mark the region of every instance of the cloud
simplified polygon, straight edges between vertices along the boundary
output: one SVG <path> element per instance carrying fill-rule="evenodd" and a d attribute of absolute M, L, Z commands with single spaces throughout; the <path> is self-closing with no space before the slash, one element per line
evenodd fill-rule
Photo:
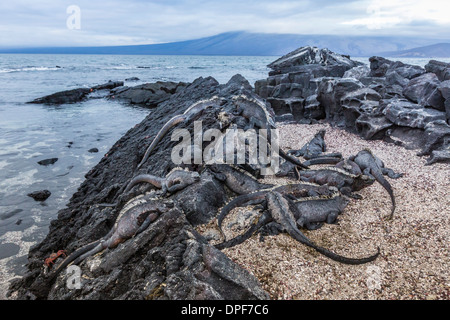
<path fill-rule="evenodd" d="M 421 0 L 372 0 L 368 5 L 366 11 L 366 16 L 342 22 L 343 25 L 354 26 L 363 26 L 370 30 L 383 30 L 385 29 L 394 30 L 406 33 L 421 33 L 420 28 L 412 29 L 406 27 L 425 25 L 434 25 L 439 33 L 439 26 L 442 31 L 444 27 L 450 27 L 450 17 L 446 9 L 448 5 L 448 0 L 429 0 L 425 1 Z"/>
<path fill-rule="evenodd" d="M 210 0 L 107 0 L 103 1 L 81 0 L 17 0 L 0 2 L 0 29 L 1 35 L 0 46 L 92 46 L 146 44 L 188 40 L 230 31 L 247 31 L 252 32 L 308 34 L 369 35 L 388 33 L 393 31 L 399 35 L 406 34 L 429 36 L 430 24 L 434 25 L 435 34 L 446 33 L 448 29 L 448 19 L 444 7 L 446 0 L 429 0 L 424 3 L 418 0 L 409 0 L 409 6 L 404 5 L 405 1 L 395 0 L 365 0 L 361 1 L 347 0 L 342 1 L 326 0 L 245 0 L 214 1 Z M 65 10 L 71 5 L 77 5 L 81 11 L 81 30 L 71 30 L 67 28 L 66 21 L 69 16 Z M 415 23 L 422 20 L 423 27 Z"/>

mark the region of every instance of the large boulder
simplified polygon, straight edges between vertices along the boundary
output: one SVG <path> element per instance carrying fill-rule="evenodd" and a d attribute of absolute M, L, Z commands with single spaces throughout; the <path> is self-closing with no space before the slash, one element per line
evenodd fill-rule
<path fill-rule="evenodd" d="M 342 111 L 342 103 L 341 99 L 345 96 L 350 92 L 358 90 L 363 88 L 365 86 L 357 80 L 350 78 L 323 78 L 319 85 L 317 93 L 317 99 L 323 107 L 326 115 L 326 119 L 330 121 L 334 124 L 341 126 L 345 124 L 343 122 L 345 117 Z"/>
<path fill-rule="evenodd" d="M 374 90 L 369 88 L 362 88 L 355 90 L 348 93 L 341 98 L 341 104 L 345 121 L 346 128 L 353 132 L 353 131 L 357 131 L 356 120 L 363 114 L 372 114 L 374 110 L 378 108 L 379 102 L 382 98 L 380 94 Z"/>
<path fill-rule="evenodd" d="M 123 86 L 124 83 L 121 81 L 109 81 L 109 82 L 88 88 L 78 88 L 59 92 L 39 98 L 27 103 L 38 104 L 44 104 L 55 105 L 68 104 L 75 103 L 83 101 L 88 98 L 91 94 L 95 94 L 99 91 L 110 90 L 119 87 Z"/>
<path fill-rule="evenodd" d="M 441 83 L 438 88 L 442 96 L 445 101 L 444 103 L 446 115 L 447 123 L 450 124 L 450 80 L 446 80 Z"/>
<path fill-rule="evenodd" d="M 439 90 L 440 82 L 437 76 L 433 73 L 426 73 L 409 81 L 409 82 L 403 91 L 404 96 L 412 101 L 417 103 L 425 107 L 431 107 L 441 111 L 445 110 L 444 102 L 444 98 Z"/>
<path fill-rule="evenodd" d="M 125 103 L 143 105 L 149 107 L 155 107 L 159 104 L 169 99 L 173 95 L 186 87 L 188 83 L 165 82 L 159 81 L 155 83 L 148 83 L 132 87 L 121 87 L 111 91 L 108 98 L 119 100 L 125 102 Z"/>
<path fill-rule="evenodd" d="M 425 67 L 425 68 L 427 72 L 436 74 L 440 81 L 443 81 L 450 80 L 450 63 L 440 62 L 442 61 L 431 60 Z"/>
<path fill-rule="evenodd" d="M 29 102 L 27 103 L 36 104 L 42 104 L 57 105 L 74 103 L 82 101 L 86 98 L 91 91 L 89 88 L 75 88 L 77 89 L 68 90 L 59 92 L 42 97 Z"/>
<path fill-rule="evenodd" d="M 353 78 L 359 80 L 364 77 L 366 77 L 368 76 L 370 72 L 370 68 L 366 65 L 365 64 L 363 65 L 357 66 L 350 69 L 344 73 L 343 78 Z"/>
<path fill-rule="evenodd" d="M 269 68 L 279 73 L 293 72 L 309 65 L 314 67 L 311 68 L 326 70 L 336 75 L 329 74 L 325 76 L 337 76 L 342 77 L 346 71 L 361 64 L 352 60 L 347 56 L 337 54 L 327 49 L 320 49 L 316 47 L 306 46 L 295 50 L 287 54 L 268 65 Z M 316 68 L 320 66 L 323 68 Z"/>
<path fill-rule="evenodd" d="M 374 56 L 369 59 L 370 63 L 370 70 L 369 77 L 385 77 L 389 71 L 395 71 L 402 77 L 410 80 L 419 76 L 425 73 L 425 69 L 419 66 L 411 65 L 403 63 L 399 61 L 392 61 L 382 57 Z"/>
<path fill-rule="evenodd" d="M 424 129 L 426 125 L 430 122 L 440 120 L 445 120 L 445 113 L 434 109 L 425 108 L 418 104 L 413 103 L 407 100 L 397 99 L 392 99 L 387 101 L 385 106 L 383 112 L 387 119 L 392 122 L 399 126 L 403 126 L 407 127 L 414 128 Z"/>
<path fill-rule="evenodd" d="M 374 140 L 383 139 L 387 130 L 393 126 L 393 123 L 386 118 L 383 114 L 377 113 L 365 113 L 356 119 L 355 125 L 357 132 L 361 135 L 363 139 L 368 140 Z"/>

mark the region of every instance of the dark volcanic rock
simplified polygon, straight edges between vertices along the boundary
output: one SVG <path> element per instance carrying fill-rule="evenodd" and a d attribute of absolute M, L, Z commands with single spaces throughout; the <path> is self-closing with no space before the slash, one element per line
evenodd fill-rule
<path fill-rule="evenodd" d="M 111 91 L 109 98 L 120 100 L 126 102 L 126 103 L 143 105 L 151 107 L 155 107 L 159 104 L 167 100 L 174 94 L 185 88 L 187 85 L 186 83 L 164 82 L 159 81 L 155 83 L 149 83 L 132 87 L 121 87 Z"/>
<path fill-rule="evenodd" d="M 372 140 L 383 139 L 387 130 L 393 126 L 393 123 L 387 119 L 384 115 L 380 114 L 370 114 L 366 113 L 361 115 L 355 122 L 355 126 L 357 131 L 364 139 L 368 140 Z"/>
<path fill-rule="evenodd" d="M 58 158 L 49 158 L 51 159 L 47 159 L 36 162 L 40 165 L 46 166 L 51 165 L 57 162 L 58 160 Z"/>
<path fill-rule="evenodd" d="M 122 81 L 111 81 L 110 79 L 110 81 L 104 84 L 99 85 L 91 87 L 93 88 L 91 89 L 95 91 L 100 90 L 109 90 L 113 89 L 117 87 L 120 87 L 124 85 L 124 82 Z"/>
<path fill-rule="evenodd" d="M 50 197 L 51 196 L 51 192 L 47 190 L 42 190 L 40 191 L 36 191 L 28 194 L 27 196 L 31 197 L 36 201 L 40 201 L 40 202 L 44 201 Z"/>
<path fill-rule="evenodd" d="M 95 86 L 91 88 L 78 88 L 59 92 L 40 98 L 34 100 L 28 103 L 37 104 L 44 104 L 57 105 L 75 103 L 83 101 L 88 98 L 89 94 L 97 91 L 104 90 L 109 90 L 118 87 L 123 86 L 124 83 L 121 81 L 109 81 L 107 83 Z"/>
<path fill-rule="evenodd" d="M 412 101 L 418 103 L 423 106 L 427 107 L 431 107 L 441 111 L 445 111 L 444 99 L 438 89 L 440 85 L 440 82 L 437 77 L 434 73 L 426 73 L 416 78 L 412 79 L 404 89 L 403 93 L 405 97 L 406 97 Z"/>
<path fill-rule="evenodd" d="M 40 98 L 38 98 L 28 103 L 37 104 L 57 104 L 55 105 L 74 103 L 79 102 L 84 100 L 90 92 L 91 92 L 89 88 L 79 88 L 75 89 L 59 92 Z"/>
<path fill-rule="evenodd" d="M 450 80 L 450 63 L 440 62 L 442 61 L 431 60 L 425 67 L 426 71 L 432 73 L 436 74 L 440 81 L 443 81 Z"/>
<path fill-rule="evenodd" d="M 131 78 L 126 78 L 125 81 L 131 81 L 129 82 L 133 81 L 137 81 L 141 80 L 137 77 L 129 77 Z"/>
<path fill-rule="evenodd" d="M 370 63 L 370 70 L 369 77 L 386 77 L 387 73 L 391 71 L 395 71 L 402 77 L 410 80 L 423 74 L 427 71 L 423 67 L 405 64 L 399 61 L 394 62 L 394 61 L 389 60 L 382 57 L 374 56 L 369 59 Z"/>
<path fill-rule="evenodd" d="M 172 149 L 178 142 L 171 140 L 171 130 L 159 143 L 150 158 L 138 172 L 136 168 L 151 141 L 166 122 L 176 114 L 181 114 L 194 103 L 217 96 L 223 97 L 224 104 L 204 111 L 195 121 L 201 120 L 204 128 L 224 130 L 232 123 L 226 121 L 223 113 L 230 115 L 235 106 L 232 96 L 242 93 L 243 80 L 236 76 L 228 85 L 221 85 L 214 79 L 210 77 L 198 79 L 163 102 L 141 123 L 128 131 L 108 152 L 106 156 L 85 176 L 85 180 L 73 195 L 66 207 L 59 211 L 58 218 L 51 223 L 47 237 L 40 243 L 32 248 L 29 253 L 28 271 L 23 278 L 13 282 L 10 289 L 21 299 L 29 298 L 50 299 L 265 299 L 269 297 L 255 277 L 231 261 L 227 256 L 210 245 L 193 227 L 198 224 L 208 222 L 215 216 L 228 199 L 228 193 L 223 184 L 209 174 L 208 168 L 196 165 L 186 165 L 191 170 L 197 170 L 203 179 L 160 201 L 173 201 L 174 207 L 164 213 L 143 232 L 113 249 L 104 250 L 101 254 L 86 259 L 78 264 L 82 273 L 82 289 L 70 291 L 65 284 L 66 279 L 63 271 L 54 281 L 48 281 L 42 267 L 44 261 L 51 253 L 63 249 L 70 253 L 88 243 L 106 235 L 113 225 L 124 204 L 120 202 L 117 208 L 97 207 L 101 203 L 116 203 L 122 194 L 118 191 L 138 174 L 147 173 L 162 177 L 176 166 L 171 160 Z M 132 189 L 140 195 L 154 188 L 148 184 L 143 184 Z M 178 129 L 192 129 L 194 120 L 180 123 Z M 159 195 L 153 191 L 148 196 Z"/>
<path fill-rule="evenodd" d="M 326 115 L 326 119 L 330 121 L 334 124 L 340 126 L 344 126 L 345 117 L 342 108 L 341 99 L 350 92 L 361 89 L 365 86 L 357 80 L 350 78 L 324 78 L 320 84 L 318 90 L 317 95 L 317 99 L 323 107 Z"/>
<path fill-rule="evenodd" d="M 441 83 L 438 88 L 442 96 L 445 101 L 444 104 L 446 115 L 447 123 L 450 124 L 450 80 L 446 80 Z"/>
<path fill-rule="evenodd" d="M 450 78 L 450 64 L 432 60 L 425 68 L 376 56 L 369 58 L 370 66 L 353 61 L 349 57 L 313 47 L 302 47 L 276 60 L 267 66 L 272 69 L 268 78 L 255 82 L 255 91 L 269 102 L 277 115 L 277 121 L 287 119 L 302 123 L 308 123 L 324 119 L 332 125 L 341 127 L 360 135 L 365 139 L 382 139 L 410 148 L 429 149 L 426 136 L 441 136 L 442 132 L 438 134 L 434 130 L 425 128 L 434 128 L 432 124 L 445 120 L 450 124 L 450 81 L 443 81 Z M 440 137 L 439 142 L 431 146 L 428 155 L 435 151 L 435 156 L 432 161 L 446 161 L 446 148 Z"/>
<path fill-rule="evenodd" d="M 361 64 L 353 61 L 347 56 L 343 56 L 335 53 L 327 49 L 321 49 L 314 47 L 307 46 L 298 49 L 291 52 L 268 65 L 269 68 L 278 71 L 283 71 L 282 73 L 289 69 L 298 69 L 297 67 L 308 65 L 333 66 L 342 66 L 343 73 L 339 76 L 343 77 L 344 72 Z"/>
<path fill-rule="evenodd" d="M 445 113 L 434 109 L 423 108 L 423 107 L 419 105 L 406 100 L 397 99 L 393 99 L 388 101 L 385 107 L 383 112 L 387 119 L 399 126 L 403 126 L 407 127 L 414 128 L 424 129 L 427 123 L 438 120 L 445 120 Z"/>

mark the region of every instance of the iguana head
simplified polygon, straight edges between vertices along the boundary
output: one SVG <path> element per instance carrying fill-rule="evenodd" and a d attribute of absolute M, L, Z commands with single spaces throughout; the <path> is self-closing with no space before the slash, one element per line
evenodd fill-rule
<path fill-rule="evenodd" d="M 371 185 L 375 182 L 375 179 L 372 177 L 362 174 L 360 175 L 358 175 L 354 180 L 353 186 L 353 191 L 358 191 L 363 189 Z"/>
<path fill-rule="evenodd" d="M 180 168 L 176 168 L 172 169 L 166 177 L 169 183 L 172 182 L 172 184 L 182 183 L 186 185 L 189 185 L 194 183 L 200 181 L 200 176 L 198 172 L 194 171 L 189 171 L 188 169 L 184 169 Z"/>

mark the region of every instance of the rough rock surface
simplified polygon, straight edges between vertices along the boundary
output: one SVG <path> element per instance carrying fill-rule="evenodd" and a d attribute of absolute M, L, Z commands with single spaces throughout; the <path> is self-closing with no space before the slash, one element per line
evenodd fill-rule
<path fill-rule="evenodd" d="M 279 120 L 288 119 L 301 123 L 311 123 L 315 121 L 326 121 L 333 125 L 358 134 L 365 139 L 382 139 L 410 148 L 414 147 L 430 155 L 436 150 L 436 161 L 446 162 L 445 158 L 447 142 L 442 134 L 432 135 L 441 139 L 434 144 L 431 151 L 425 144 L 428 134 L 425 128 L 443 120 L 450 124 L 450 85 L 448 79 L 450 75 L 450 64 L 433 60 L 424 68 L 376 56 L 369 59 L 370 66 L 361 65 L 347 57 L 326 50 L 303 46 L 268 65 L 272 69 L 268 78 L 255 82 L 255 91 L 270 103 Z M 440 124 L 440 132 L 449 128 Z M 415 137 L 415 143 L 407 134 Z"/>
<path fill-rule="evenodd" d="M 163 82 L 159 81 L 155 83 L 149 83 L 132 87 L 120 87 L 116 89 L 111 91 L 108 97 L 111 99 L 115 99 L 123 101 L 127 103 L 134 104 L 144 105 L 150 107 L 155 107 L 159 104 L 169 99 L 171 95 L 176 93 L 183 89 L 187 86 L 187 83 Z"/>
<path fill-rule="evenodd" d="M 174 94 L 180 91 L 186 87 L 188 83 L 181 82 L 177 83 L 173 82 L 165 82 L 159 81 L 155 83 L 148 83 L 132 87 L 124 86 L 124 81 L 110 81 L 106 83 L 94 86 L 90 88 L 80 88 L 59 92 L 40 98 L 36 99 L 28 103 L 41 104 L 57 105 L 74 103 L 84 101 L 90 99 L 99 99 L 101 98 L 116 99 L 129 104 L 136 104 L 152 108 L 169 99 Z"/>
<path fill-rule="evenodd" d="M 36 201 L 44 201 L 51 196 L 51 192 L 47 190 L 42 190 L 40 191 L 36 191 L 28 194 L 28 196 L 32 198 Z"/>
<path fill-rule="evenodd" d="M 86 244 L 105 236 L 111 228 L 120 212 L 120 208 L 100 207 L 96 204 L 117 202 L 120 195 L 119 190 L 137 174 L 148 173 L 163 177 L 175 166 L 170 160 L 172 147 L 177 144 L 171 138 L 171 134 L 166 135 L 139 173 L 135 169 L 142 158 L 151 139 L 174 114 L 181 114 L 194 103 L 218 95 L 227 101 L 223 108 L 235 107 L 230 95 L 239 93 L 246 84 L 242 76 L 234 76 L 227 85 L 220 85 L 214 78 L 200 78 L 162 103 L 141 123 L 127 132 L 110 150 L 95 168 L 85 175 L 86 179 L 72 197 L 66 208 L 59 211 L 58 218 L 51 223 L 47 237 L 29 251 L 28 274 L 11 284 L 10 293 L 17 299 L 215 299 L 267 299 L 268 296 L 254 276 L 234 263 L 225 255 L 213 247 L 193 228 L 196 224 L 210 222 L 227 199 L 228 195 L 223 185 L 210 175 L 209 171 L 195 165 L 188 166 L 192 170 L 199 170 L 202 180 L 166 198 L 174 201 L 174 208 L 164 213 L 142 233 L 112 249 L 107 249 L 100 254 L 86 259 L 79 264 L 82 274 L 82 290 L 69 290 L 65 285 L 66 277 L 63 271 L 52 282 L 47 279 L 43 261 L 52 253 L 63 249 L 70 253 Z M 227 122 L 217 123 L 218 115 L 222 110 L 212 109 L 201 114 L 202 125 L 218 129 Z M 153 187 L 145 184 L 138 188 L 141 195 Z M 188 128 L 193 123 L 180 123 L 180 128 Z"/>
<path fill-rule="evenodd" d="M 84 100 L 88 98 L 90 94 L 98 91 L 105 90 L 109 90 L 118 87 L 123 86 L 124 83 L 121 81 L 109 81 L 107 83 L 95 86 L 91 88 L 78 88 L 59 92 L 30 101 L 29 103 L 36 104 L 47 104 L 54 105 L 67 104 L 79 102 Z"/>

